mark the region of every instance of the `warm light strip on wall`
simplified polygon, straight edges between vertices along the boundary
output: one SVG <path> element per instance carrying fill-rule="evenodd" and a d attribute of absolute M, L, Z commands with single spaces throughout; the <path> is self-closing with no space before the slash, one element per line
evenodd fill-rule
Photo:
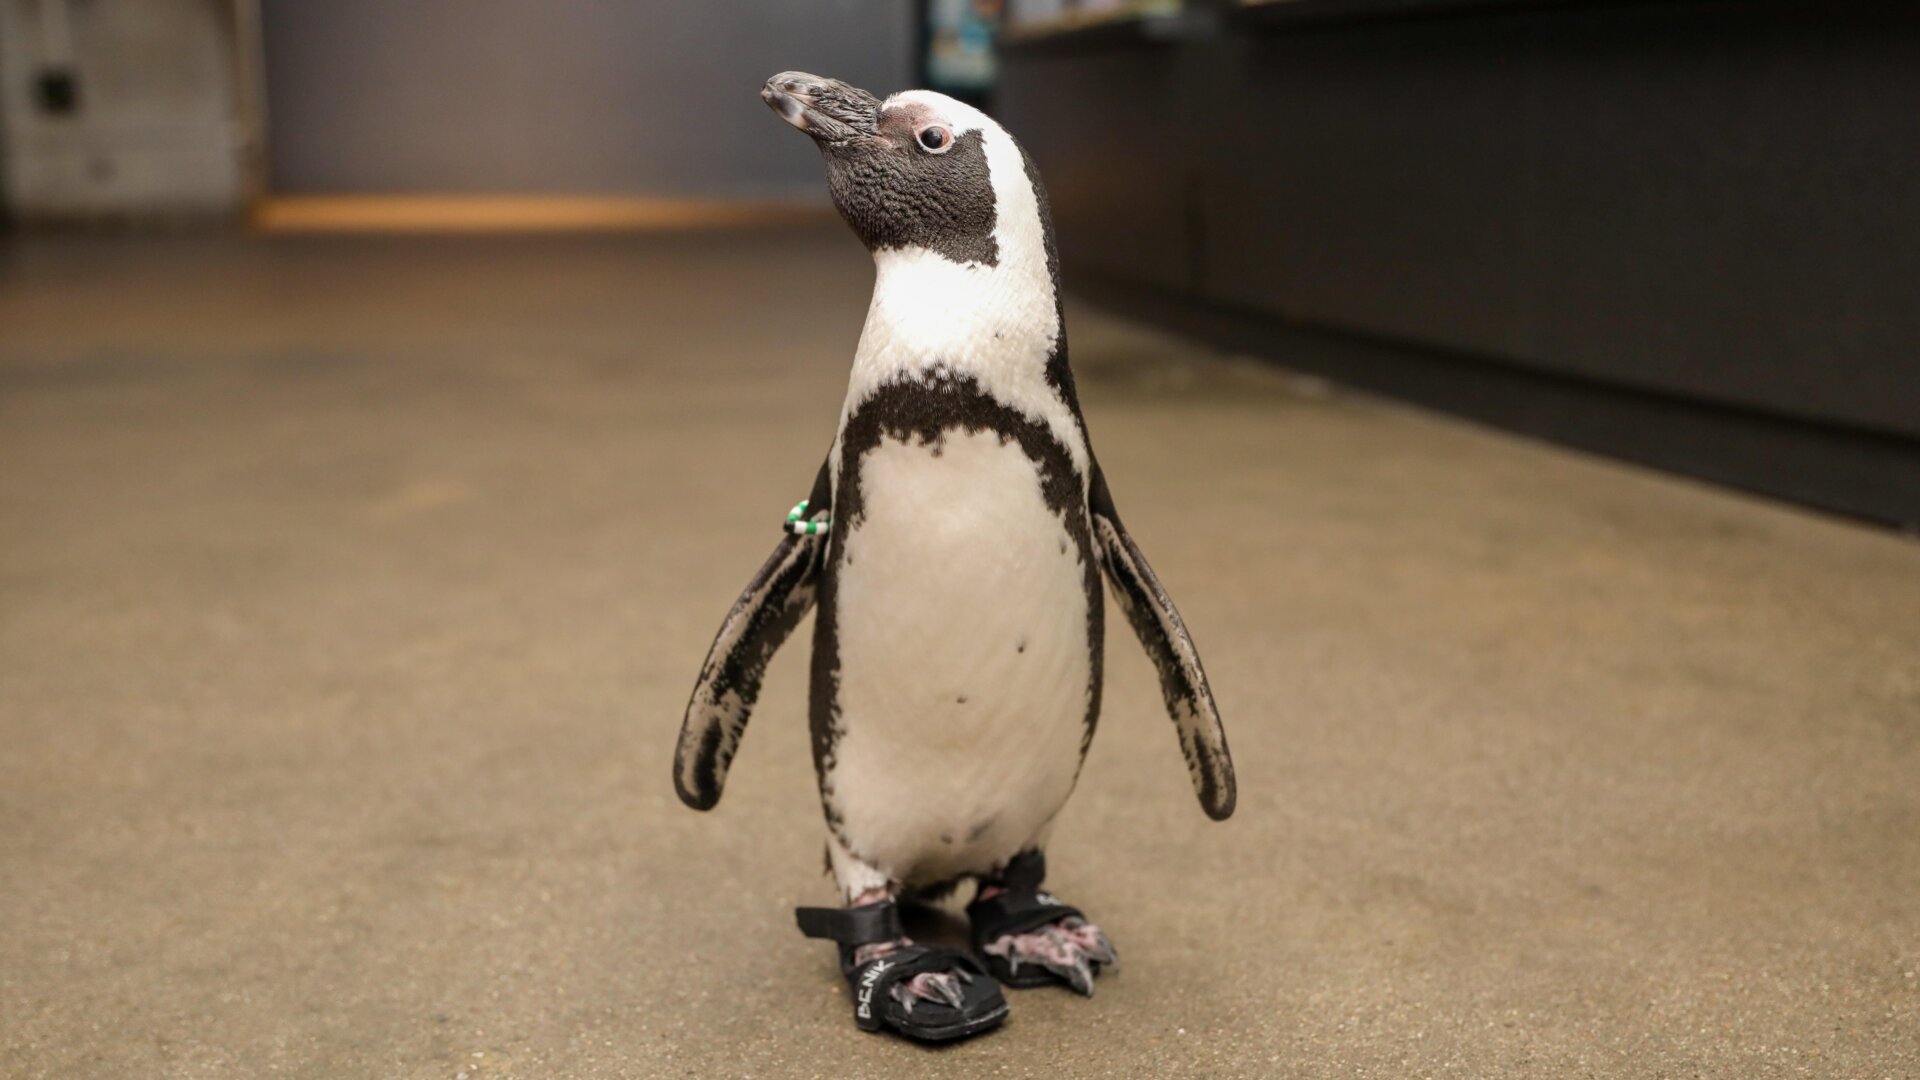
<path fill-rule="evenodd" d="M 817 221 L 832 215 L 831 209 L 821 204 L 794 202 L 563 196 L 359 195 L 353 196 L 274 196 L 263 199 L 250 214 L 253 228 L 269 232 L 545 232 L 678 229 Z"/>

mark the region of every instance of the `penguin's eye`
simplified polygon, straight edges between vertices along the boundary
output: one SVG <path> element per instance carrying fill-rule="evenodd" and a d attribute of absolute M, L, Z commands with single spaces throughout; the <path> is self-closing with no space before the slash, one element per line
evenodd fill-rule
<path fill-rule="evenodd" d="M 923 129 L 918 133 L 917 140 L 922 147 L 931 153 L 942 153 L 951 147 L 952 139 L 951 132 L 944 126 L 934 125 Z"/>

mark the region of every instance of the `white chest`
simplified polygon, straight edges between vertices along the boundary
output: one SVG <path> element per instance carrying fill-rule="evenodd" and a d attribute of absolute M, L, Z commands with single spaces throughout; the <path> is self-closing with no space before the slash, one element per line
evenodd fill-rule
<path fill-rule="evenodd" d="M 902 880 L 930 880 L 990 865 L 1033 841 L 1069 795 L 1079 766 L 1092 663 L 1085 565 L 1064 521 L 1045 503 L 1038 468 L 1017 443 L 990 431 L 951 431 L 932 444 L 885 439 L 857 462 L 864 513 L 846 536 L 835 589 L 841 732 L 828 782 L 853 852 Z"/>

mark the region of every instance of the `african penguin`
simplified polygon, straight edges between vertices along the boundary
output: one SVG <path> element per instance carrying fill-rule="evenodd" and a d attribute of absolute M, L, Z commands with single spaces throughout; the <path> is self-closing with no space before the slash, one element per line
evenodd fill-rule
<path fill-rule="evenodd" d="M 834 204 L 874 256 L 876 281 L 834 441 L 807 501 L 803 528 L 789 531 L 728 614 L 695 687 L 677 749 L 674 781 L 683 801 L 700 810 L 715 805 L 771 655 L 816 605 L 809 722 L 832 871 L 848 906 L 843 919 L 801 912 L 803 930 L 839 941 L 850 981 L 885 956 L 922 969 L 893 983 L 888 1025 L 926 1039 L 907 1014 L 952 1009 L 961 1028 L 970 1016 L 952 978 L 964 959 L 926 959 L 877 912 L 900 896 L 972 877 L 982 888 L 971 913 L 977 947 L 1001 982 L 1022 986 L 1056 977 L 1089 994 L 1098 967 L 1115 959 L 1102 933 L 1040 888 L 1047 834 L 1075 785 L 1100 712 L 1103 638 L 1102 574 L 1157 667 L 1194 785 L 1207 814 L 1222 820 L 1234 809 L 1235 782 L 1223 730 L 1195 648 L 1170 600 L 1121 522 L 1089 443 L 1068 365 L 1053 228 L 1038 172 L 1015 139 L 979 110 L 936 92 L 906 91 L 883 100 L 839 81 L 791 71 L 768 80 L 762 98 L 820 147 Z"/>

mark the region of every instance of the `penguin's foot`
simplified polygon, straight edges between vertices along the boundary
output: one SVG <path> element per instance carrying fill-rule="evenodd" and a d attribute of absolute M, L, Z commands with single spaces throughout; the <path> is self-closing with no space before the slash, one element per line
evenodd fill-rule
<path fill-rule="evenodd" d="M 1093 995 L 1093 979 L 1102 966 L 1117 965 L 1117 953 L 1100 928 L 1077 915 L 1068 915 L 1024 932 L 1003 934 L 981 946 L 983 954 L 1006 964 L 1011 986 L 1034 985 L 1029 976 L 1037 970 L 1049 973 L 1083 995 Z M 1023 968 L 1030 974 L 1023 977 Z"/>
<path fill-rule="evenodd" d="M 949 971 L 924 972 L 894 983 L 890 989 L 890 995 L 910 1016 L 917 1001 L 937 1002 L 958 1009 L 964 1004 L 966 987 L 974 981 L 974 975 L 962 967 Z M 858 968 L 914 944 L 910 938 L 902 937 L 892 941 L 861 946 L 854 951 L 853 964 Z"/>
<path fill-rule="evenodd" d="M 1092 996 L 1094 978 L 1103 967 L 1117 964 L 1117 953 L 1103 932 L 1076 909 L 1063 903 L 1040 887 L 1045 875 L 1045 856 L 1036 849 L 1016 855 L 996 876 L 983 881 L 978 894 L 967 910 L 975 947 L 992 975 L 1003 985 L 1022 988 L 1061 982 L 1084 995 Z"/>
<path fill-rule="evenodd" d="M 839 909 L 803 908 L 796 911 L 800 928 L 806 936 L 834 941 L 839 945 L 841 969 L 852 992 L 856 1025 L 867 1032 L 890 1030 L 921 1041 L 940 1042 L 969 1037 L 1000 1025 L 1009 1011 L 997 983 L 974 956 L 948 948 L 914 942 L 904 934 L 894 900 L 885 899 Z"/>

